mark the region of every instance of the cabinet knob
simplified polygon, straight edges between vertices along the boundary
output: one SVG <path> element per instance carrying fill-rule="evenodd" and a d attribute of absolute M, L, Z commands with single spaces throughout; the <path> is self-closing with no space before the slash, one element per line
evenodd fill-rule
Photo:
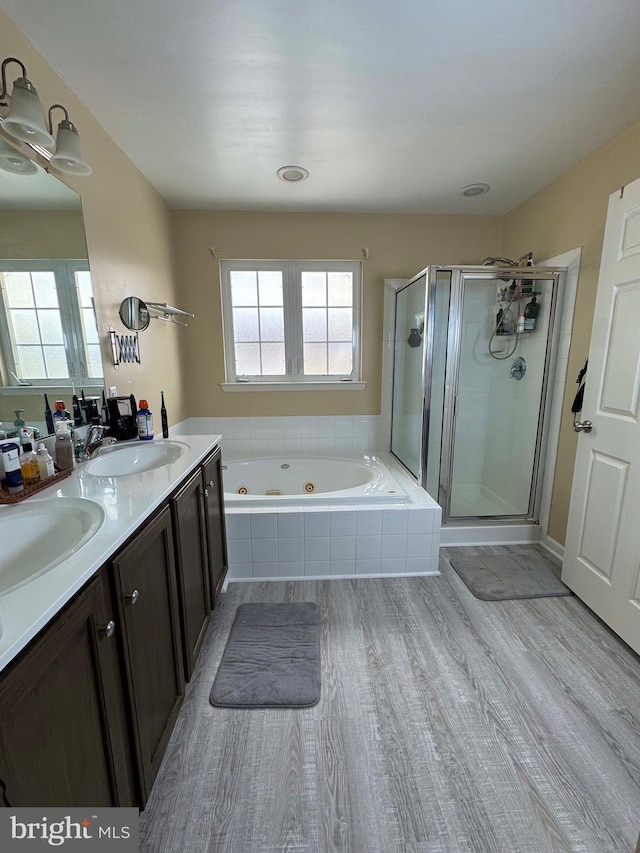
<path fill-rule="evenodd" d="M 132 605 L 135 605 L 139 598 L 140 592 L 135 588 L 132 593 L 125 595 L 125 600 Z"/>
<path fill-rule="evenodd" d="M 214 484 L 213 481 L 211 481 L 207 484 L 209 489 L 213 489 L 214 488 Z"/>
<path fill-rule="evenodd" d="M 205 489 L 204 492 L 204 497 L 208 499 L 209 493 L 208 489 Z"/>
<path fill-rule="evenodd" d="M 99 628 L 99 632 L 103 634 L 106 638 L 110 638 L 114 635 L 116 626 L 114 621 L 110 620 L 107 624 Z"/>

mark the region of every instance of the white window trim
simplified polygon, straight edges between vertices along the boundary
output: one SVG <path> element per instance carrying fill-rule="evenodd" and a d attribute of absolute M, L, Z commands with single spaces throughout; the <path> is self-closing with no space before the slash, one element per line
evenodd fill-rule
<path fill-rule="evenodd" d="M 67 388 L 77 386 L 89 388 L 103 387 L 104 377 L 89 378 L 85 354 L 80 305 L 77 301 L 74 272 L 90 270 L 87 259 L 1 259 L 0 264 L 1 272 L 19 272 L 54 271 L 60 313 L 63 324 L 63 334 L 70 375 L 69 379 L 59 378 L 47 379 L 43 377 L 27 380 L 31 385 L 18 385 L 11 374 L 17 373 L 4 296 L 0 293 L 0 332 L 2 336 L 2 354 L 9 373 L 7 379 L 10 386 L 18 388 L 24 394 L 26 388 L 40 389 Z"/>
<path fill-rule="evenodd" d="M 234 391 L 311 390 L 363 390 L 367 384 L 360 378 L 361 346 L 362 263 L 358 261 L 317 261 L 244 259 L 244 260 L 220 260 L 220 279 L 222 306 L 226 381 L 220 385 L 224 391 Z M 232 371 L 235 364 L 233 313 L 231 298 L 230 273 L 236 270 L 242 271 L 247 269 L 272 270 L 282 271 L 285 307 L 285 360 L 288 367 L 287 375 L 246 376 L 239 377 Z M 303 376 L 302 371 L 302 336 L 301 273 L 305 271 L 335 271 L 352 272 L 354 285 L 353 292 L 353 369 L 350 376 L 330 375 L 315 375 Z"/>

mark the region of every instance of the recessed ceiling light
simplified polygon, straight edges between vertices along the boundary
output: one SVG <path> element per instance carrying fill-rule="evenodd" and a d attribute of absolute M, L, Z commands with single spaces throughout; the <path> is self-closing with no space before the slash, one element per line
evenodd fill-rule
<path fill-rule="evenodd" d="M 288 165 L 282 167 L 277 170 L 277 176 L 282 180 L 288 182 L 299 182 L 305 180 L 309 175 L 309 171 L 302 167 L 294 165 Z"/>
<path fill-rule="evenodd" d="M 462 187 L 461 194 L 465 196 L 470 197 L 486 194 L 490 189 L 490 185 L 483 183 L 477 183 Z"/>

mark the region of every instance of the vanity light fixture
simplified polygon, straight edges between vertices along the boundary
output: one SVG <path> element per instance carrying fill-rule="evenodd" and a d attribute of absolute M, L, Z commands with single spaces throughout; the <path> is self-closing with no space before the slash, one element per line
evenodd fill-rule
<path fill-rule="evenodd" d="M 38 168 L 36 164 L 29 158 L 14 148 L 4 140 L 0 138 L 0 170 L 14 174 L 21 175 L 30 175 L 37 174 Z"/>
<path fill-rule="evenodd" d="M 51 166 L 62 172 L 84 176 L 90 175 L 92 171 L 91 167 L 87 164 L 82 155 L 78 132 L 75 126 L 69 119 L 68 113 L 65 107 L 59 104 L 55 104 L 50 107 L 48 112 L 49 124 L 49 129 L 52 130 L 52 111 L 57 108 L 63 110 L 65 117 L 59 124 L 56 139 L 56 149 L 50 161 Z"/>
<path fill-rule="evenodd" d="M 91 169 L 82 156 L 77 129 L 70 121 L 67 110 L 61 104 L 54 104 L 48 111 L 48 128 L 45 121 L 44 111 L 36 89 L 26 76 L 26 68 L 21 61 L 13 57 L 8 57 L 2 63 L 0 69 L 1 79 L 0 106 L 9 106 L 8 114 L 2 120 L 1 127 L 5 133 L 15 139 L 27 143 L 35 149 L 55 149 L 53 155 L 46 151 L 40 151 L 57 171 L 79 175 L 91 175 Z M 23 75 L 15 80 L 11 96 L 9 98 L 6 74 L 6 66 L 12 62 L 19 65 Z M 53 138 L 51 112 L 57 108 L 63 109 L 65 117 L 58 127 L 57 140 Z"/>

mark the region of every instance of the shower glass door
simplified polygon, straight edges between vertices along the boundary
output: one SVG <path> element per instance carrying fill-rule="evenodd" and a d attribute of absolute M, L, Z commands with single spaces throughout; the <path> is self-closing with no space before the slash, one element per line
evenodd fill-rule
<path fill-rule="evenodd" d="M 555 279 L 527 281 L 523 279 L 506 280 L 471 273 L 460 275 L 459 297 L 459 351 L 452 440 L 448 517 L 452 519 L 467 517 L 531 517 L 533 512 L 550 350 L 550 324 L 554 314 Z M 538 307 L 526 309 L 532 303 Z"/>
<path fill-rule="evenodd" d="M 394 356 L 391 439 L 391 451 L 406 468 L 420 481 L 422 472 L 425 387 L 425 307 L 427 287 L 427 271 L 424 271 L 396 293 Z"/>

